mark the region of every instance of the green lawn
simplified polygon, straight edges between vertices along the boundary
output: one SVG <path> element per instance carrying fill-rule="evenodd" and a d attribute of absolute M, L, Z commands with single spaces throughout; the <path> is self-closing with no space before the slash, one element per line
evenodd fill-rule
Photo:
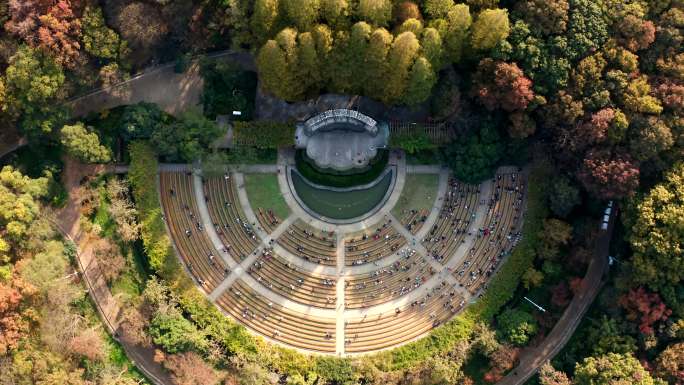
<path fill-rule="evenodd" d="M 258 208 L 271 209 L 279 219 L 286 219 L 289 215 L 290 211 L 280 191 L 276 174 L 244 174 L 246 190 L 250 204 L 256 214 Z"/>
<path fill-rule="evenodd" d="M 434 203 L 438 189 L 439 175 L 435 174 L 407 174 L 405 185 L 397 203 L 392 210 L 392 214 L 400 219 L 404 210 L 412 210 L 431 209 Z"/>

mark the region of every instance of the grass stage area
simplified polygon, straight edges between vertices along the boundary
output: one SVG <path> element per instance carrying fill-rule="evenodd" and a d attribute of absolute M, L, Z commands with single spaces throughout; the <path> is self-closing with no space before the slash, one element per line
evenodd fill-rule
<path fill-rule="evenodd" d="M 282 220 L 286 219 L 289 215 L 290 211 L 285 201 L 282 197 L 276 174 L 245 174 L 244 177 L 246 190 L 251 206 L 256 214 L 258 208 L 269 209 L 273 211 L 276 216 Z"/>
<path fill-rule="evenodd" d="M 397 218 L 401 218 L 402 214 L 405 210 L 416 209 L 414 210 L 431 209 L 434 204 L 438 189 L 439 178 L 439 174 L 407 174 L 403 190 L 396 205 L 392 210 L 392 214 Z"/>

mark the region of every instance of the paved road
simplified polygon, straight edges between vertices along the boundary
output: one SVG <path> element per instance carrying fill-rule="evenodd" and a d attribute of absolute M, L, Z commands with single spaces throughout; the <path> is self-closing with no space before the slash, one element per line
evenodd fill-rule
<path fill-rule="evenodd" d="M 583 280 L 580 292 L 575 295 L 560 319 L 546 338 L 540 345 L 523 351 L 518 366 L 500 381 L 496 385 L 519 385 L 523 384 L 536 373 L 540 366 L 554 357 L 564 347 L 579 325 L 585 313 L 593 302 L 604 282 L 602 278 L 606 270 L 609 251 L 609 246 L 614 226 L 616 209 L 613 213 L 608 231 L 602 231 L 595 243 L 593 257 Z"/>

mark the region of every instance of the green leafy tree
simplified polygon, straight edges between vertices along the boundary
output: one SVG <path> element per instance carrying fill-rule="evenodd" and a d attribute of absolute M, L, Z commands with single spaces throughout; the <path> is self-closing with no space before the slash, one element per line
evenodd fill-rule
<path fill-rule="evenodd" d="M 61 66 L 42 51 L 22 45 L 10 59 L 9 64 L 1 81 L 2 85 L 0 95 L 0 108 L 14 117 L 22 117 L 21 128 L 28 134 L 35 134 L 48 133 L 59 123 L 66 118 L 65 113 L 60 107 L 55 106 L 55 102 L 60 98 L 60 90 L 66 79 Z"/>
<path fill-rule="evenodd" d="M 348 0 L 320 0 L 320 13 L 322 18 L 330 25 L 334 27 L 338 26 L 342 26 L 347 19 L 349 15 L 350 7 Z"/>
<path fill-rule="evenodd" d="M 115 31 L 107 27 L 103 15 L 101 8 L 88 6 L 84 11 L 82 19 L 82 37 L 85 51 L 98 58 L 107 59 L 115 59 L 119 58 L 121 54 L 125 54 L 127 49 L 126 44 Z"/>
<path fill-rule="evenodd" d="M 307 94 L 317 95 L 320 88 L 322 87 L 323 77 L 321 72 L 322 64 L 319 58 L 314 38 L 310 32 L 306 32 L 298 35 L 298 77 L 302 83 L 302 87 L 306 90 Z"/>
<path fill-rule="evenodd" d="M 530 267 L 525 272 L 522 276 L 522 281 L 525 288 L 529 290 L 529 289 L 537 287 L 541 285 L 544 279 L 544 274 L 540 271 Z"/>
<path fill-rule="evenodd" d="M 536 334 L 538 328 L 537 323 L 533 316 L 529 313 L 519 309 L 508 309 L 503 312 L 497 318 L 498 329 L 505 339 L 515 345 L 522 346 L 528 342 L 530 337 Z"/>
<path fill-rule="evenodd" d="M 251 19 L 251 27 L 255 36 L 262 39 L 261 41 L 265 40 L 270 35 L 278 17 L 279 4 L 279 0 L 255 0 L 253 13 Z"/>
<path fill-rule="evenodd" d="M 591 342 L 592 350 L 592 354 L 598 356 L 610 353 L 629 354 L 636 352 L 637 349 L 636 340 L 628 334 L 624 327 L 621 326 L 616 319 L 604 317 L 597 321 L 592 321 L 592 325 L 588 330 L 586 340 Z"/>
<path fill-rule="evenodd" d="M 491 124 L 487 123 L 482 127 L 480 131 L 463 137 L 446 147 L 445 154 L 449 165 L 457 179 L 467 183 L 479 183 L 493 175 L 505 149 L 500 135 L 497 131 Z"/>
<path fill-rule="evenodd" d="M 602 6 L 603 1 L 589 0 L 569 0 L 570 12 L 568 26 L 568 55 L 571 60 L 577 59 L 593 51 L 600 49 L 608 38 L 608 22 L 605 13 L 606 9 Z"/>
<path fill-rule="evenodd" d="M 430 96 L 433 88 L 437 80 L 437 77 L 429 61 L 424 57 L 419 57 L 414 63 L 410 72 L 406 91 L 402 98 L 404 103 L 408 105 L 415 105 L 426 101 Z"/>
<path fill-rule="evenodd" d="M 299 100 L 304 97 L 306 84 L 302 84 L 297 75 L 298 55 L 297 31 L 291 28 L 287 28 L 278 33 L 275 40 L 270 40 L 265 43 L 259 51 L 257 58 L 257 66 L 260 78 L 264 87 L 278 97 L 290 101 Z"/>
<path fill-rule="evenodd" d="M 60 132 L 60 142 L 66 149 L 68 153 L 85 162 L 92 163 L 105 163 L 111 161 L 111 154 L 108 148 L 100 144 L 99 136 L 94 132 L 92 132 L 92 128 L 87 129 L 83 123 L 79 122 L 73 125 L 64 125 Z"/>
<path fill-rule="evenodd" d="M 579 194 L 579 189 L 571 183 L 570 179 L 562 175 L 554 178 L 551 187 L 551 191 L 549 195 L 549 207 L 558 217 L 566 217 L 572 210 L 576 206 L 581 202 Z"/>
<path fill-rule="evenodd" d="M 443 42 L 440 33 L 434 28 L 428 27 L 423 30 L 421 37 L 421 46 L 423 55 L 429 62 L 434 70 L 438 71 L 443 67 L 444 53 Z"/>
<path fill-rule="evenodd" d="M 367 75 L 368 79 L 374 79 L 365 83 L 364 92 L 368 95 L 375 98 L 381 98 L 384 92 L 384 87 L 389 73 L 387 58 L 392 45 L 393 37 L 386 29 L 382 28 L 375 29 L 370 37 L 366 59 L 367 71 Z"/>
<path fill-rule="evenodd" d="M 539 257 L 541 258 L 554 260 L 558 258 L 562 246 L 564 246 L 568 244 L 572 237 L 572 226 L 566 222 L 553 218 L 544 220 L 544 229 L 540 237 L 540 242 L 537 251 Z"/>
<path fill-rule="evenodd" d="M 319 17 L 320 5 L 320 0 L 280 0 L 281 5 L 284 10 L 287 17 L 298 29 L 303 30 L 309 29 Z"/>
<path fill-rule="evenodd" d="M 45 177 L 32 179 L 10 166 L 4 166 L 0 171 L 0 226 L 4 231 L 0 232 L 0 256 L 11 251 L 26 234 L 37 217 L 40 209 L 39 200 L 48 194 L 49 178 Z"/>
<path fill-rule="evenodd" d="M 646 196 L 637 203 L 632 217 L 631 232 L 629 239 L 633 252 L 631 266 L 634 271 L 633 278 L 636 282 L 646 284 L 654 288 L 676 287 L 681 284 L 684 278 L 684 230 L 681 225 L 681 221 L 684 216 L 682 211 L 684 207 L 684 164 L 680 163 L 674 166 L 672 170 L 666 174 L 663 182 L 652 188 Z"/>
<path fill-rule="evenodd" d="M 149 331 L 154 343 L 163 347 L 165 351 L 172 354 L 194 350 L 200 351 L 206 347 L 207 342 L 202 332 L 197 329 L 195 325 L 186 319 L 176 311 L 173 311 L 169 314 L 158 313 L 151 321 Z"/>
<path fill-rule="evenodd" d="M 182 161 L 191 162 L 200 158 L 209 150 L 211 145 L 224 133 L 222 129 L 217 126 L 216 123 L 206 118 L 199 112 L 192 110 L 184 112 L 174 123 L 160 125 L 152 134 L 150 140 L 151 144 L 155 146 L 159 155 L 163 156 L 170 161 Z"/>
<path fill-rule="evenodd" d="M 167 123 L 171 118 L 154 103 L 141 102 L 136 104 L 125 107 L 120 120 L 118 123 L 125 139 L 129 140 L 140 139 L 147 139 L 162 125 Z"/>
<path fill-rule="evenodd" d="M 643 367 L 636 358 L 631 355 L 611 353 L 605 355 L 585 358 L 582 363 L 577 363 L 575 369 L 574 382 L 578 385 L 619 385 L 623 384 L 640 385 L 654 385 L 656 383 L 649 373 Z"/>
<path fill-rule="evenodd" d="M 423 7 L 426 15 L 433 19 L 441 19 L 446 18 L 449 12 L 454 5 L 454 0 L 425 0 L 423 3 Z"/>
<path fill-rule="evenodd" d="M 474 49 L 483 51 L 492 49 L 500 42 L 506 39 L 509 34 L 509 22 L 507 9 L 486 9 L 479 14 L 472 26 L 471 40 L 471 44 Z"/>
<path fill-rule="evenodd" d="M 358 13 L 361 18 L 368 21 L 377 26 L 387 26 L 392 16 L 392 2 L 389 0 L 359 0 L 358 7 Z"/>
<path fill-rule="evenodd" d="M 383 100 L 387 103 L 395 103 L 401 100 L 407 90 L 411 70 L 420 48 L 419 41 L 413 33 L 409 32 L 404 32 L 395 38 L 387 58 L 389 71 L 384 91 Z"/>
<path fill-rule="evenodd" d="M 464 49 L 467 45 L 472 23 L 472 18 L 468 6 L 464 4 L 458 4 L 450 8 L 448 12 L 446 20 L 445 37 L 445 44 L 447 55 L 451 62 L 457 63 L 461 61 Z"/>

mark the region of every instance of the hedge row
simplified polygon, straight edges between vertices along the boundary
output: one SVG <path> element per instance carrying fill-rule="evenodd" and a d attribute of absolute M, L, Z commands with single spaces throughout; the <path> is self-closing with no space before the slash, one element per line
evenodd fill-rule
<path fill-rule="evenodd" d="M 161 273 L 166 269 L 174 269 L 177 264 L 172 252 L 171 242 L 165 230 L 165 226 L 162 217 L 162 212 L 159 202 L 159 195 L 156 181 L 157 177 L 158 164 L 157 155 L 147 142 L 137 141 L 130 144 L 129 151 L 131 159 L 128 176 L 132 188 L 141 226 L 141 236 L 150 267 Z"/>
<path fill-rule="evenodd" d="M 304 150 L 298 150 L 295 155 L 295 159 L 297 170 L 309 181 L 315 184 L 340 188 L 344 188 L 368 184 L 376 180 L 384 172 L 389 160 L 389 151 L 385 150 L 380 150 L 378 156 L 370 161 L 366 169 L 362 172 L 345 175 L 341 173 L 340 174 L 328 173 L 323 170 L 317 168 L 313 163 L 306 155 Z"/>
<path fill-rule="evenodd" d="M 295 127 L 294 123 L 285 123 L 269 121 L 249 121 L 241 122 L 237 121 L 233 123 L 233 140 L 236 145 L 249 146 L 253 146 L 262 149 L 276 149 L 281 147 L 294 145 Z"/>

